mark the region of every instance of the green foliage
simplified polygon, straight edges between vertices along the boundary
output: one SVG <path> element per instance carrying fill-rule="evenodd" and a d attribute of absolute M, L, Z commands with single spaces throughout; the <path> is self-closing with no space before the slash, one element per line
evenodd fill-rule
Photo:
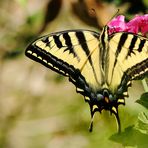
<path fill-rule="evenodd" d="M 142 93 L 140 100 L 135 101 L 140 104 L 146 108 L 147 110 L 148 108 L 148 92 L 143 94 Z"/>
<path fill-rule="evenodd" d="M 110 137 L 110 140 L 114 141 L 118 143 L 120 143 L 125 147 L 129 147 L 129 146 L 133 148 L 133 147 L 140 148 L 144 148 L 148 147 L 147 138 L 148 140 L 148 135 L 140 132 L 140 131 L 135 129 L 134 126 L 128 126 L 130 127 L 126 128 L 124 132 L 120 134 L 115 134 Z"/>
<path fill-rule="evenodd" d="M 148 135 L 148 111 L 147 113 L 148 105 L 148 93 L 144 93 L 139 100 L 135 101 L 140 104 L 147 109 L 143 112 L 140 112 L 138 115 L 137 120 L 132 126 L 128 126 L 121 134 L 115 134 L 110 137 L 111 138 L 109 139 L 113 141 L 121 144 L 125 147 L 129 147 L 144 148 L 148 147 L 148 141 L 147 143 Z"/>
<path fill-rule="evenodd" d="M 145 112 L 141 112 L 138 116 L 138 120 L 135 126 L 136 129 L 140 132 L 144 134 L 147 134 L 148 136 L 148 109 L 147 111 L 148 107 L 148 92 L 146 93 L 145 93 L 141 96 L 140 100 L 135 101 L 140 104 L 146 108 L 146 111 Z"/>
<path fill-rule="evenodd" d="M 147 134 L 148 136 L 148 112 L 141 112 L 138 117 L 138 120 L 136 125 L 135 128 L 139 131 L 144 134 Z"/>

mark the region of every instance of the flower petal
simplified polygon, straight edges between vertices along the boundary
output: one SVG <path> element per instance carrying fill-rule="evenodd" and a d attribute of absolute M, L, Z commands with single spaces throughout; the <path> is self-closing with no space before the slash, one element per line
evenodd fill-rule
<path fill-rule="evenodd" d="M 148 14 L 144 14 L 146 15 L 136 15 L 133 19 L 126 23 L 125 21 L 125 17 L 122 15 L 117 16 L 117 17 L 112 20 L 107 24 L 109 27 L 109 34 L 115 33 L 118 32 L 123 32 L 121 31 L 128 32 L 138 34 L 138 32 L 140 32 L 144 35 L 146 35 L 146 34 L 148 31 Z"/>
<path fill-rule="evenodd" d="M 126 29 L 126 25 L 124 20 L 125 18 L 125 16 L 121 15 L 118 16 L 112 20 L 108 23 L 109 29 L 109 34 L 111 34 L 115 32 L 120 32 L 125 30 Z"/>

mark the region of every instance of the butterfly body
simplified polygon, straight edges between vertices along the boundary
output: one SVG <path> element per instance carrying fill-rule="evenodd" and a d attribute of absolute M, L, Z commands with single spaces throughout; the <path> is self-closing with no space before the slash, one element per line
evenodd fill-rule
<path fill-rule="evenodd" d="M 141 36 L 123 32 L 110 35 L 108 33 L 108 28 L 109 27 L 105 26 L 100 34 L 93 31 L 87 30 L 70 30 L 59 32 L 53 33 L 40 38 L 36 40 L 27 47 L 25 54 L 32 59 L 61 74 L 65 76 L 69 77 L 69 81 L 73 83 L 76 87 L 77 92 L 81 94 L 85 97 L 85 101 L 89 103 L 92 117 L 96 111 L 101 112 L 103 109 L 108 110 L 115 115 L 118 122 L 120 132 L 120 122 L 118 114 L 118 106 L 121 104 L 125 104 L 125 97 L 128 97 L 127 92 L 129 86 L 131 86 L 131 81 L 134 80 L 139 79 L 148 75 L 148 40 Z"/>

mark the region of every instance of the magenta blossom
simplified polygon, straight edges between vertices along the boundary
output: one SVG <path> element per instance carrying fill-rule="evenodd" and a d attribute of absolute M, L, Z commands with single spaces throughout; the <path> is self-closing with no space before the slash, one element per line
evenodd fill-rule
<path fill-rule="evenodd" d="M 147 32 L 148 34 L 148 14 L 144 14 L 146 15 L 136 15 L 133 19 L 128 22 L 125 22 L 125 17 L 122 15 L 118 16 L 111 21 L 107 24 L 109 27 L 109 34 L 115 33 L 118 32 L 128 32 L 138 34 L 138 32 L 141 32 L 145 37 Z"/>

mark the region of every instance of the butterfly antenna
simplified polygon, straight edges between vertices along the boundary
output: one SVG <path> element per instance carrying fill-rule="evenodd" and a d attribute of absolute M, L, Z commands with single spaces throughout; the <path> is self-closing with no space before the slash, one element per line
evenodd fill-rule
<path fill-rule="evenodd" d="M 120 9 L 117 9 L 116 13 L 115 13 L 107 23 L 107 24 L 114 18 L 119 14 Z"/>
<path fill-rule="evenodd" d="M 116 12 L 112 17 L 111 20 L 118 15 L 120 10 L 118 8 Z"/>

